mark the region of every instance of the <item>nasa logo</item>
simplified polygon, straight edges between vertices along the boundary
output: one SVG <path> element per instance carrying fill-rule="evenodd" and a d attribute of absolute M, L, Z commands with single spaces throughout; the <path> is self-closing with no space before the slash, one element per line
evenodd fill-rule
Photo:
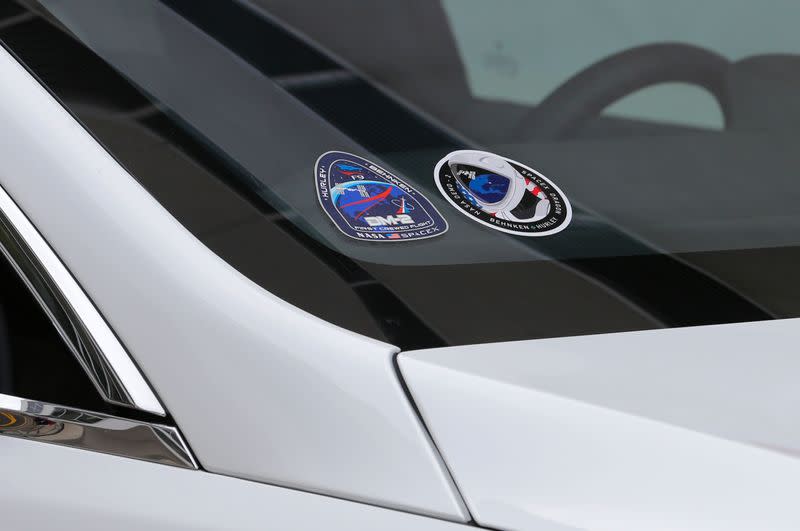
<path fill-rule="evenodd" d="M 449 202 L 470 219 L 499 231 L 517 235 L 537 237 L 552 235 L 564 230 L 571 222 L 572 210 L 569 200 L 555 184 L 539 172 L 517 162 L 488 152 L 472 150 L 453 151 L 440 160 L 434 171 L 434 178 L 438 189 Z"/>
<path fill-rule="evenodd" d="M 447 222 L 430 202 L 422 194 L 396 175 L 364 158 L 345 152 L 331 151 L 320 156 L 315 167 L 315 180 L 318 198 L 323 209 L 340 231 L 351 238 L 372 242 L 391 241 L 406 241 L 428 238 L 443 234 L 448 228 Z"/>

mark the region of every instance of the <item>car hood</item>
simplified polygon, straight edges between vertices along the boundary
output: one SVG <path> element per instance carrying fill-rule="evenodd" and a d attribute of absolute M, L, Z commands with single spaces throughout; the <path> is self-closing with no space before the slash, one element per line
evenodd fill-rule
<path fill-rule="evenodd" d="M 675 329 L 433 349 L 400 354 L 399 365 L 413 397 L 478 524 L 507 529 L 643 531 L 685 529 L 800 529 L 800 511 L 795 494 L 800 486 L 800 425 L 795 421 L 800 392 L 796 382 L 800 361 L 796 348 L 800 333 L 800 319 Z"/>

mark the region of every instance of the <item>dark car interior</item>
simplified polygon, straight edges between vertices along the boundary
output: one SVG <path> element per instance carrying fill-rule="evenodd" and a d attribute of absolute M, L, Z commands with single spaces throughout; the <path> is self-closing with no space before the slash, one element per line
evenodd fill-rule
<path fill-rule="evenodd" d="M 0 254 L 0 394 L 46 401 L 98 411 L 107 411 L 108 408 L 44 312 L 6 258 Z"/>

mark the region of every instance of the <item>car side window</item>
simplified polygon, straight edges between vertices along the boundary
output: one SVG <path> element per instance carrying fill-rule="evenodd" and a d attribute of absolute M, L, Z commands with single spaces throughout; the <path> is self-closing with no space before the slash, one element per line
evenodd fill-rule
<path fill-rule="evenodd" d="M 8 395 L 95 411 L 109 412 L 110 407 L 101 397 L 75 357 L 30 291 L 5 257 L 0 254 L 0 393 Z"/>

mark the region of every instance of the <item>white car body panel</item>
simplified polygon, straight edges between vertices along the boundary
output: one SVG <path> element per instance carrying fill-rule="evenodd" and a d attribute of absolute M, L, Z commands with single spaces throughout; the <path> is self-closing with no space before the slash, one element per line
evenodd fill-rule
<path fill-rule="evenodd" d="M 0 515 L 3 529 L 11 531 L 38 531 L 52 529 L 63 531 L 112 530 L 116 531 L 263 530 L 267 529 L 304 531 L 370 529 L 386 531 L 452 531 L 469 528 L 461 525 L 344 500 L 210 474 L 40 443 L 0 437 Z"/>
<path fill-rule="evenodd" d="M 797 376 L 800 371 L 800 319 L 432 349 L 400 354 L 398 363 L 419 408 L 477 523 L 505 529 L 612 531 L 703 530 L 800 530 L 800 459 L 800 426 L 796 419 L 800 398 Z"/>
<path fill-rule="evenodd" d="M 127 173 L 12 57 L 0 49 L 0 159 L 0 184 L 59 256 L 155 389 L 151 411 L 164 404 L 205 471 L 187 470 L 0 436 L 0 521 L 14 529 L 43 529 L 56 520 L 60 529 L 287 529 L 466 529 L 461 525 L 420 515 L 496 528 L 541 531 L 800 530 L 800 427 L 797 422 L 800 319 L 432 349 L 398 354 L 398 348 L 337 327 L 270 295 L 204 246 Z M 171 65 L 191 58 L 200 87 L 214 58 L 230 59 L 226 48 L 214 43 L 208 51 L 175 44 L 162 59 L 163 72 L 142 86 L 193 127 L 203 125 L 192 113 L 206 101 L 196 93 L 170 92 Z M 106 30 L 99 42 L 109 44 L 112 56 L 127 57 L 130 43 L 143 43 L 122 74 L 134 72 L 150 42 L 131 24 L 125 46 L 113 47 L 122 36 Z M 224 95 L 238 101 L 261 100 L 256 82 Z M 216 132 L 239 129 L 237 118 L 221 109 Z M 162 23 L 178 16 L 159 3 L 148 16 Z M 426 425 L 418 417 L 396 372 L 395 357 Z M 98 16 L 121 5 L 104 2 L 84 10 Z M 182 20 L 174 26 L 189 35 L 202 31 Z M 274 83 L 249 72 L 261 85 Z M 164 31 L 167 44 L 176 33 Z"/>
<path fill-rule="evenodd" d="M 209 471 L 307 490 L 464 522 L 469 516 L 438 454 L 405 395 L 391 361 L 397 348 L 336 327 L 288 304 L 260 288 L 206 248 L 149 195 L 8 53 L 0 50 L 0 160 L 0 183 L 57 253 L 127 347 L 187 439 L 202 466 Z"/>

